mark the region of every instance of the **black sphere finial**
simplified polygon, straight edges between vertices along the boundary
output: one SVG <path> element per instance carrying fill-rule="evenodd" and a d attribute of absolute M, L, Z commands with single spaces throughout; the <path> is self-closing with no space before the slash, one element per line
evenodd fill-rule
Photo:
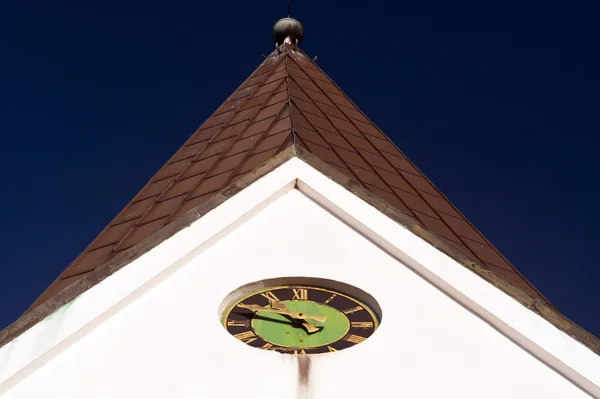
<path fill-rule="evenodd" d="M 279 46 L 283 44 L 286 38 L 290 38 L 292 44 L 299 45 L 302 41 L 304 37 L 304 30 L 302 24 L 298 21 L 290 17 L 286 17 L 281 19 L 275 23 L 272 30 L 272 34 L 274 42 Z"/>

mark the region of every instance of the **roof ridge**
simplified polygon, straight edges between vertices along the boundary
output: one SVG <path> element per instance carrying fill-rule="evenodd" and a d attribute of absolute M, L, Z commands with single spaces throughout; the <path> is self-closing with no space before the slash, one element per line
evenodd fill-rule
<path fill-rule="evenodd" d="M 289 76 L 287 60 L 288 61 L 287 47 L 286 46 L 286 51 L 284 59 L 285 67 L 286 71 L 285 76 L 285 81 L 287 96 L 287 105 L 290 113 L 291 125 L 292 139 L 292 143 L 295 144 L 296 142 L 296 134 L 294 124 L 293 113 L 292 109 L 290 92 L 289 81 Z"/>

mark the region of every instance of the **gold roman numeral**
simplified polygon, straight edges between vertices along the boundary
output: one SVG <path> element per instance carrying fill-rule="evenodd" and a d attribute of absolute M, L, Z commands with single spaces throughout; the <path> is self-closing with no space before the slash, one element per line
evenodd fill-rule
<path fill-rule="evenodd" d="M 295 350 L 294 349 L 294 354 L 299 354 L 306 355 L 306 353 L 304 349 L 299 350 L 301 351 Z"/>
<path fill-rule="evenodd" d="M 374 323 L 372 322 L 351 322 L 352 329 L 353 328 L 372 328 L 374 327 Z"/>
<path fill-rule="evenodd" d="M 268 291 L 264 293 L 259 294 L 262 296 L 268 299 L 269 303 L 280 302 L 280 300 L 270 291 Z"/>
<path fill-rule="evenodd" d="M 361 336 L 350 334 L 349 334 L 343 339 L 351 343 L 358 344 L 364 341 L 366 338 Z"/>
<path fill-rule="evenodd" d="M 240 333 L 234 335 L 234 337 L 243 342 L 247 344 L 248 344 L 258 339 L 255 334 L 251 331 L 248 331 Z"/>
<path fill-rule="evenodd" d="M 343 311 L 343 313 L 347 315 L 348 314 L 354 313 L 360 311 L 364 309 L 360 306 L 357 306 L 357 307 L 346 310 Z"/>
<path fill-rule="evenodd" d="M 334 348 L 330 346 L 328 346 L 329 353 L 330 352 L 337 352 L 337 349 Z"/>
<path fill-rule="evenodd" d="M 325 301 L 324 303 L 327 304 L 333 300 L 337 295 L 338 294 L 332 294 L 330 298 Z"/>
<path fill-rule="evenodd" d="M 228 320 L 227 322 L 227 326 L 230 327 L 243 327 L 247 326 L 247 323 L 245 323 L 242 321 Z"/>
<path fill-rule="evenodd" d="M 293 296 L 292 300 L 297 300 L 295 299 L 302 300 L 307 300 L 308 298 L 308 293 L 307 289 L 293 289 L 294 296 Z"/>
<path fill-rule="evenodd" d="M 266 344 L 261 347 L 261 348 L 265 350 L 272 350 L 272 351 L 275 349 L 270 349 L 274 346 L 273 345 L 269 343 L 264 343 Z"/>

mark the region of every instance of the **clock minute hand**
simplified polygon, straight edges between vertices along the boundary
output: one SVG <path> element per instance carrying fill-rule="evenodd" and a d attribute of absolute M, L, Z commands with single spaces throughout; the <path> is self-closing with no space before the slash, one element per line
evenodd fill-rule
<path fill-rule="evenodd" d="M 259 311 L 263 311 L 273 313 L 282 314 L 287 316 L 293 319 L 292 313 L 288 311 L 284 304 L 278 303 L 276 305 L 281 305 L 279 309 L 275 306 L 276 304 L 271 305 L 276 307 L 272 308 L 274 309 L 258 306 L 260 305 L 249 305 L 239 304 L 238 307 L 246 308 L 247 309 L 258 312 Z M 306 322 L 301 322 L 302 325 L 306 330 L 309 334 L 319 331 L 320 329 Z M 283 307 L 283 309 L 280 308 Z"/>
<path fill-rule="evenodd" d="M 326 322 L 327 316 L 322 316 L 308 315 L 302 312 L 292 312 L 286 309 L 279 307 L 272 308 L 264 307 L 257 305 L 251 305 L 239 304 L 236 306 L 243 308 L 254 311 L 261 311 L 280 314 L 286 315 L 291 317 L 295 319 L 301 320 L 312 319 L 322 323 Z"/>

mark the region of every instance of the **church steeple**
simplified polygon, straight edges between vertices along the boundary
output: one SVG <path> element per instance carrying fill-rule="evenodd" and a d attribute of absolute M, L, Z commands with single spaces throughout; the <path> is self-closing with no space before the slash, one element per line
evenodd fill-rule
<path fill-rule="evenodd" d="M 290 146 L 298 146 L 341 171 L 364 189 L 376 195 L 467 256 L 478 261 L 493 273 L 500 276 L 533 297 L 548 301 L 505 258 L 448 200 L 383 133 L 298 46 L 304 38 L 304 28 L 296 19 L 284 18 L 275 23 L 272 34 L 277 47 L 223 104 L 216 110 L 95 239 L 33 304 L 33 308 L 56 295 L 60 291 L 126 250 L 139 244 L 192 209 L 208 201 L 219 192 Z"/>

